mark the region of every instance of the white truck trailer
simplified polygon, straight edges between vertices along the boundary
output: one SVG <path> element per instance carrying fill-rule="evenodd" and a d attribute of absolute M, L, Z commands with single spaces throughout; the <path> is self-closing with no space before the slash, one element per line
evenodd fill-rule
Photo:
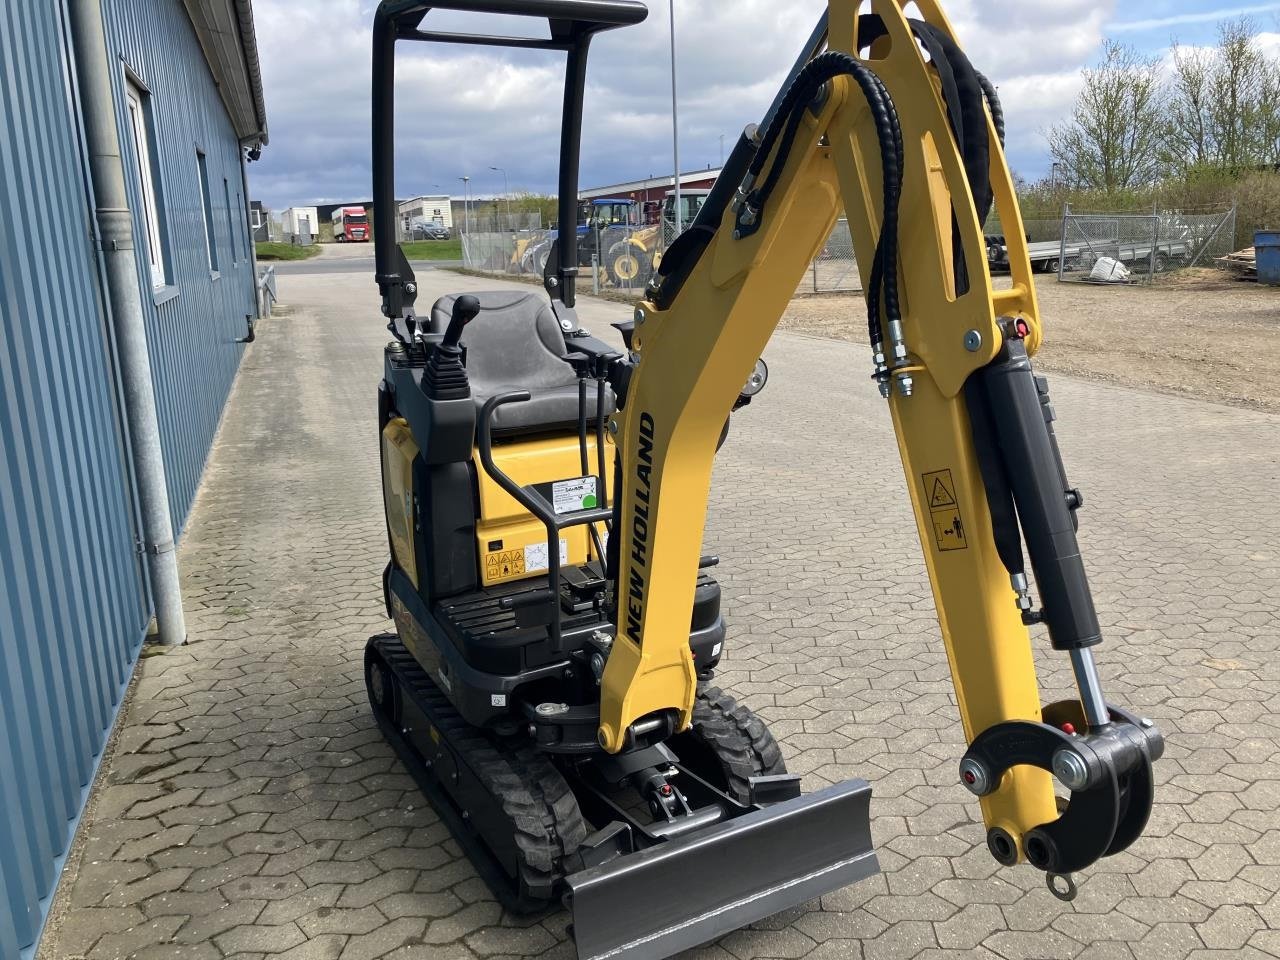
<path fill-rule="evenodd" d="M 319 232 L 319 218 L 317 208 L 313 206 L 300 206 L 287 208 L 282 215 L 282 230 L 285 242 L 303 245 L 309 245 L 317 239 Z"/>

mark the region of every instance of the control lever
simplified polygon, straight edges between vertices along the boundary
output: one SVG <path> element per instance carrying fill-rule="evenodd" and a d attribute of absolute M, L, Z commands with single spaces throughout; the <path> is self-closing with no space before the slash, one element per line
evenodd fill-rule
<path fill-rule="evenodd" d="M 426 395 L 435 400 L 459 400 L 469 397 L 470 390 L 463 362 L 463 353 L 460 343 L 464 328 L 477 316 L 480 310 L 479 300 L 472 296 L 462 296 L 455 299 L 450 321 L 443 339 L 432 352 L 424 377 L 423 387 Z"/>
<path fill-rule="evenodd" d="M 464 328 L 477 316 L 481 308 L 477 297 L 467 295 L 458 297 L 454 302 L 450 321 L 439 348 L 449 351 L 458 351 Z"/>

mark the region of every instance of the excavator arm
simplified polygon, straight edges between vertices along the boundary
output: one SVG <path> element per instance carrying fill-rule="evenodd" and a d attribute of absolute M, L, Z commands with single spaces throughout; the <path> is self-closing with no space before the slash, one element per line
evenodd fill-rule
<path fill-rule="evenodd" d="M 687 634 L 715 453 L 726 418 L 799 283 L 843 209 L 849 220 L 868 301 L 869 371 L 889 405 L 968 747 L 960 766 L 961 782 L 979 797 L 992 854 L 1005 865 L 1027 859 L 1069 896 L 1069 874 L 1128 846 L 1142 832 L 1153 801 L 1151 766 L 1164 744 L 1151 723 L 1105 703 L 1091 651 L 1102 640 L 1075 534 L 1080 494 L 1069 488 L 1057 448 L 1047 387 L 1029 363 L 1041 344 L 1041 322 L 1014 189 L 1002 146 L 1003 122 L 993 88 L 970 66 L 937 2 L 915 0 L 921 18 L 909 19 L 905 0 L 873 0 L 871 13 L 859 14 L 860 0 L 830 0 L 829 10 L 763 124 L 745 131 L 695 224 L 669 250 L 636 313 L 630 355 L 614 379 L 621 404 L 609 427 L 618 439 L 620 484 L 612 540 L 617 632 L 602 680 L 600 742 L 610 753 L 624 749 L 643 725 L 663 716 L 679 730 L 689 726 L 697 684 Z M 1079 698 L 1043 706 L 1029 627 L 1043 622 L 1054 650 L 1071 657 Z M 994 206 L 1009 241 L 1012 286 L 995 290 L 984 253 L 983 223 Z M 1041 605 L 1034 610 L 1024 547 Z M 1056 799 L 1054 779 L 1071 793 L 1069 801 Z"/>

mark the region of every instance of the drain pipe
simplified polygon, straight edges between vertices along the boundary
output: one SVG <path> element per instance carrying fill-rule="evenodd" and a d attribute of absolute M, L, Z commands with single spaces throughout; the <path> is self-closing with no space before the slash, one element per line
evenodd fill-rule
<path fill-rule="evenodd" d="M 142 515 L 144 547 L 160 643 L 166 645 L 180 645 L 187 639 L 180 585 L 139 281 L 132 221 L 127 198 L 123 160 L 116 125 L 111 79 L 100 0 L 70 0 L 68 5 L 76 62 L 76 70 L 96 208 L 97 232 L 105 265 L 112 323 L 119 358 L 132 457 Z"/>

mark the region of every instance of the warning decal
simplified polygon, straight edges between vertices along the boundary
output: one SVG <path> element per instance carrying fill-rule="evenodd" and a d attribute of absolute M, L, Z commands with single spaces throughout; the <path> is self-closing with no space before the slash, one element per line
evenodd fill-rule
<path fill-rule="evenodd" d="M 526 573 L 525 553 L 523 549 L 489 553 L 485 555 L 485 581 L 490 582 L 495 582 L 522 576 Z"/>
<path fill-rule="evenodd" d="M 926 475 L 927 479 L 932 477 L 932 485 L 930 493 L 930 509 L 937 509 L 957 506 L 950 471 L 942 471 L 937 473 Z"/>
<path fill-rule="evenodd" d="M 955 484 L 950 469 L 923 474 L 923 489 L 935 540 L 940 551 L 965 550 L 968 546 L 962 517 L 956 494 Z"/>

